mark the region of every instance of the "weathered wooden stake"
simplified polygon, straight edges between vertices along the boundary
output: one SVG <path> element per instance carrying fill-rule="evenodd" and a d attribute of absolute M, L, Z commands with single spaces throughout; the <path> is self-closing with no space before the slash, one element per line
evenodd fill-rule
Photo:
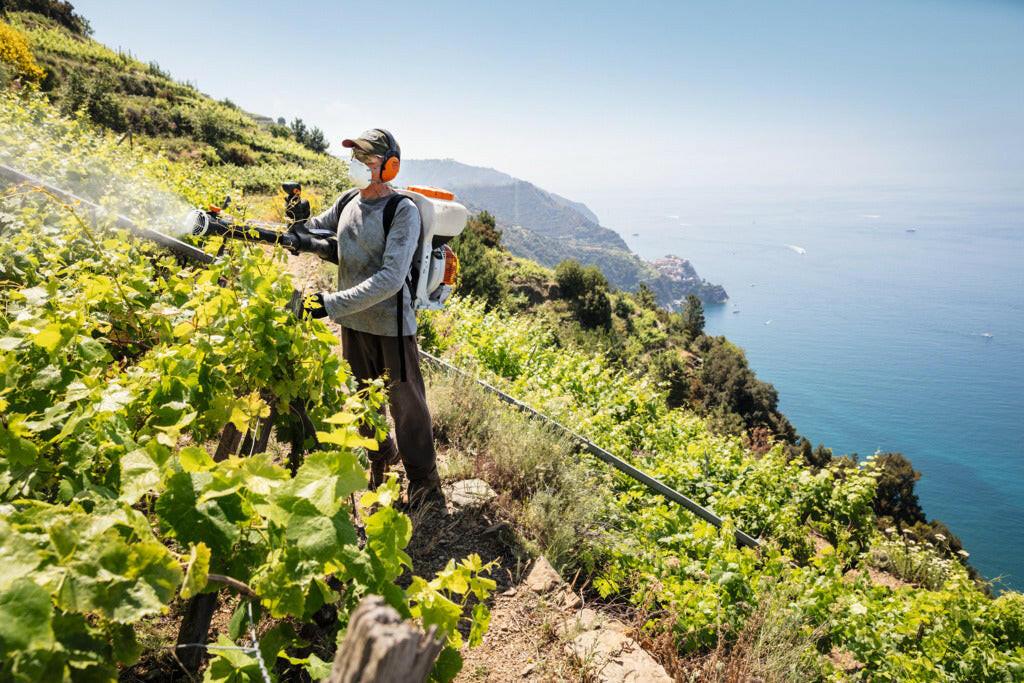
<path fill-rule="evenodd" d="M 348 631 L 335 656 L 331 673 L 324 683 L 419 683 L 426 680 L 438 655 L 443 647 L 443 642 L 435 637 L 435 626 L 426 634 L 410 623 L 404 622 L 398 613 L 379 596 L 370 596 L 362 600 L 351 616 Z"/>
<path fill-rule="evenodd" d="M 218 592 L 200 594 L 190 599 L 187 604 L 180 628 L 176 644 L 182 645 L 207 644 L 210 624 L 218 603 Z M 175 654 L 182 666 L 190 673 L 195 673 L 206 654 L 205 647 L 193 647 L 177 649 Z"/>

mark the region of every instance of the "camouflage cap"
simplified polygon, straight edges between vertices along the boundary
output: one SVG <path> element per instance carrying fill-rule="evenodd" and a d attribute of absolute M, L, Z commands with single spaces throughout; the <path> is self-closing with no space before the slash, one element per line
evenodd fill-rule
<path fill-rule="evenodd" d="M 356 139 L 346 139 L 342 141 L 342 146 L 346 148 L 354 148 L 370 154 L 381 156 L 385 156 L 391 147 L 386 133 L 380 129 L 371 129 L 361 133 Z"/>

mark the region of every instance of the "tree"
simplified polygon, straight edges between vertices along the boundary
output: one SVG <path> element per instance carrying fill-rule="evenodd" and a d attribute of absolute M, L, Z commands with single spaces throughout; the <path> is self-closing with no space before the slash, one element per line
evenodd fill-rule
<path fill-rule="evenodd" d="M 914 470 L 910 461 L 902 453 L 882 453 L 875 460 L 879 473 L 877 480 L 874 508 L 877 516 L 888 518 L 891 522 L 900 526 L 912 526 L 920 522 L 925 522 L 926 518 L 914 490 L 916 482 L 920 479 L 920 472 Z"/>
<path fill-rule="evenodd" d="M 302 118 L 296 118 L 288 125 L 291 128 L 294 139 L 301 144 L 305 144 L 305 141 L 308 134 L 308 129 Z"/>
<path fill-rule="evenodd" d="M 313 127 L 309 132 L 306 139 L 303 144 L 308 148 L 315 152 L 322 153 L 326 152 L 330 145 L 327 141 L 325 135 L 322 130 L 317 127 Z"/>
<path fill-rule="evenodd" d="M 700 299 L 696 296 L 692 294 L 686 296 L 686 304 L 682 314 L 683 320 L 683 327 L 688 340 L 692 340 L 703 334 L 705 319 L 703 307 Z"/>
<path fill-rule="evenodd" d="M 3 0 L 0 4 L 0 15 L 9 12 L 22 11 L 31 12 L 45 16 L 76 34 L 83 36 L 88 36 L 92 34 L 92 29 L 88 21 L 76 13 L 72 4 L 63 0 Z"/>
<path fill-rule="evenodd" d="M 635 296 L 638 305 L 642 308 L 652 310 L 657 309 L 657 300 L 654 291 L 645 283 L 641 283 L 636 291 Z"/>
<path fill-rule="evenodd" d="M 497 228 L 495 216 L 485 210 L 471 217 L 467 223 L 467 229 L 476 232 L 485 246 L 493 248 L 501 248 L 502 231 Z"/>
<path fill-rule="evenodd" d="M 723 337 L 710 337 L 703 334 L 692 343 L 692 350 L 703 359 L 697 372 L 692 398 L 702 414 L 710 415 L 718 411 L 724 411 L 738 416 L 749 430 L 760 425 L 769 427 L 777 436 L 788 442 L 795 440 L 795 431 L 788 419 L 777 411 L 778 393 L 771 384 L 759 380 L 750 368 L 742 351 Z"/>

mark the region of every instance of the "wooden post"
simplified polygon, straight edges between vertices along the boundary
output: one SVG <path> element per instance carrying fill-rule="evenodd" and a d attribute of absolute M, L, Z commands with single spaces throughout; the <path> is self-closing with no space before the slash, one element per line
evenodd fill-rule
<path fill-rule="evenodd" d="M 292 440 L 289 458 L 289 468 L 292 474 L 296 473 L 303 460 L 306 450 L 304 441 L 308 438 L 312 439 L 314 448 L 319 448 L 319 442 L 316 436 L 316 428 L 308 414 L 306 404 L 304 400 L 296 398 L 291 402 L 290 409 L 292 417 Z"/>
<path fill-rule="evenodd" d="M 218 592 L 197 594 L 187 602 L 176 644 L 193 646 L 175 650 L 175 654 L 181 665 L 190 673 L 196 673 L 206 654 L 206 647 L 196 647 L 195 644 L 206 645 L 208 638 L 210 624 L 218 602 Z"/>
<path fill-rule="evenodd" d="M 242 439 L 242 433 L 230 422 L 225 425 L 220 441 L 213 456 L 214 461 L 219 462 L 226 459 L 237 452 Z"/>
<path fill-rule="evenodd" d="M 324 683 L 419 683 L 426 680 L 438 655 L 443 647 L 443 642 L 435 637 L 435 626 L 426 634 L 410 623 L 404 622 L 396 611 L 379 596 L 370 596 L 362 600 L 351 616 L 346 636 L 336 652 L 331 673 Z"/>

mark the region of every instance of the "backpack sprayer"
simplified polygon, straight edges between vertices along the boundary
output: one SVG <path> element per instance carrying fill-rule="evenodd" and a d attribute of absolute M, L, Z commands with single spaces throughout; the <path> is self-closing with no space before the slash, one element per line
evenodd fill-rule
<path fill-rule="evenodd" d="M 407 197 L 416 205 L 421 217 L 421 231 L 408 280 L 415 309 L 440 309 L 453 291 L 459 265 L 457 256 L 448 243 L 464 230 L 468 217 L 468 209 L 456 201 L 453 193 L 436 188 L 412 186 L 404 190 L 396 190 L 396 198 Z M 221 207 L 211 206 L 206 210 L 194 209 L 187 218 L 191 234 L 200 237 L 217 236 L 280 245 L 294 252 L 312 252 L 337 264 L 337 237 L 333 231 L 310 228 L 304 220 L 295 221 L 284 231 L 252 223 L 237 223 L 222 210 L 231 204 L 229 196 Z M 342 208 L 355 197 L 358 191 L 350 191 L 341 197 Z M 384 225 L 386 239 L 393 213 L 389 216 L 386 209 Z M 320 248 L 308 248 L 313 239 L 319 243 Z"/>

